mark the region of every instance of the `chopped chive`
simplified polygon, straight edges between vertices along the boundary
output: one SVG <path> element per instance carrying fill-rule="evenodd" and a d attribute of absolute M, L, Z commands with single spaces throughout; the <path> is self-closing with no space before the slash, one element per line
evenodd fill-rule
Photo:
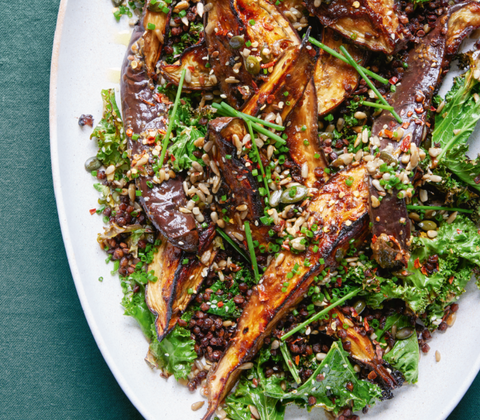
<path fill-rule="evenodd" d="M 262 160 L 261 160 L 257 145 L 256 144 L 251 121 L 247 120 L 246 121 L 246 122 L 250 136 L 251 136 L 252 145 L 254 149 L 260 169 L 264 182 L 267 197 L 270 199 L 270 195 L 269 191 L 268 182 L 265 176 L 265 172 L 263 166 Z"/>
<path fill-rule="evenodd" d="M 367 84 L 375 93 L 380 101 L 387 106 L 391 106 L 386 100 L 379 92 L 378 90 L 368 78 L 363 70 L 355 61 L 342 44 L 340 47 L 340 49 L 349 62 L 357 71 Z M 393 110 L 388 111 L 393 115 L 397 122 L 401 124 L 402 120 L 398 114 Z"/>
<path fill-rule="evenodd" d="M 348 64 L 352 64 L 347 59 L 336 51 L 330 48 L 324 44 L 315 39 L 316 38 L 309 37 L 309 41 L 314 45 L 320 48 L 329 53 L 335 57 L 343 61 Z M 371 77 L 386 85 L 390 82 L 386 79 L 367 69 L 363 67 L 359 66 L 367 74 Z"/>
<path fill-rule="evenodd" d="M 406 206 L 408 210 L 437 210 L 454 211 L 466 213 L 471 214 L 473 213 L 473 210 L 458 208 L 452 208 L 437 206 L 422 206 L 412 205 L 408 205 Z"/>
<path fill-rule="evenodd" d="M 311 323 L 317 320 L 321 317 L 329 312 L 330 310 L 346 301 L 347 300 L 357 295 L 363 288 L 359 287 L 346 295 L 342 298 L 327 307 L 316 314 L 285 334 L 281 338 L 282 341 L 284 341 L 291 336 L 297 332 L 304 328 Z"/>
<path fill-rule="evenodd" d="M 250 19 L 249 22 L 249 24 L 252 26 L 256 24 L 254 23 L 256 23 L 254 19 Z"/>
<path fill-rule="evenodd" d="M 251 259 L 252 267 L 254 271 L 256 281 L 258 281 L 260 276 L 259 275 L 258 267 L 254 248 L 253 243 L 249 222 L 247 221 L 244 222 L 244 227 L 246 238 Z"/>
<path fill-rule="evenodd" d="M 286 129 L 283 126 L 269 122 L 253 116 L 244 113 L 236 110 L 225 102 L 222 102 L 220 105 L 221 107 L 234 114 L 238 114 L 242 117 L 240 118 L 245 118 L 250 120 L 253 122 L 272 128 L 278 131 L 283 131 Z"/>
<path fill-rule="evenodd" d="M 169 141 L 169 138 L 172 131 L 178 106 L 179 103 L 186 72 L 186 69 L 183 69 L 181 75 L 173 108 L 172 116 L 171 116 L 167 130 L 162 143 L 162 151 L 159 164 L 160 169 L 163 165 Z"/>
<path fill-rule="evenodd" d="M 147 25 L 147 29 L 150 30 L 154 30 L 156 29 L 156 25 L 152 23 L 148 23 Z"/>
<path fill-rule="evenodd" d="M 394 110 L 393 106 L 380 104 L 372 102 L 366 101 L 361 101 L 361 103 L 359 104 L 363 105 L 370 106 L 370 107 L 383 109 L 391 111 Z"/>
<path fill-rule="evenodd" d="M 252 44 L 250 40 L 247 40 L 245 43 L 246 47 L 250 47 Z"/>
<path fill-rule="evenodd" d="M 227 235 L 224 231 L 219 228 L 216 228 L 216 232 L 232 246 L 246 261 L 250 263 L 250 259 L 248 257 L 240 247 Z"/>
<path fill-rule="evenodd" d="M 298 384 L 302 383 L 300 378 L 297 370 L 291 356 L 285 343 L 280 344 L 280 349 L 283 356 L 286 364 L 296 383 Z"/>

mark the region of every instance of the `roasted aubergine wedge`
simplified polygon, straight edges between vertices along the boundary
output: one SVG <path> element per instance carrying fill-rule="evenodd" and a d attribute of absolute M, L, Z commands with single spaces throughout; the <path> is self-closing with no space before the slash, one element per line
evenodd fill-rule
<path fill-rule="evenodd" d="M 152 271 L 157 281 L 148 283 L 146 289 L 146 302 L 149 309 L 155 316 L 155 325 L 158 341 L 162 340 L 173 328 L 191 301 L 198 292 L 214 261 L 218 251 L 213 244 L 215 233 L 213 226 L 203 231 L 200 240 L 198 255 L 186 252 L 173 245 L 160 235 L 159 238 L 161 242 L 152 262 L 148 267 L 148 272 Z"/>
<path fill-rule="evenodd" d="M 404 34 L 404 28 L 399 20 L 400 14 L 397 9 L 395 0 L 383 0 L 379 1 L 367 0 L 354 1 L 348 0 L 333 0 L 329 3 L 316 0 L 306 0 L 307 8 L 313 15 L 317 16 L 322 24 L 340 33 L 346 38 L 353 40 L 355 43 L 373 51 L 380 51 L 386 54 L 392 54 L 405 44 L 408 40 Z"/>
<path fill-rule="evenodd" d="M 161 101 L 155 93 L 153 81 L 148 74 L 144 49 L 145 37 L 152 32 L 144 30 L 143 19 L 140 19 L 134 30 L 122 67 L 121 84 L 122 110 L 126 135 L 128 140 L 128 146 L 131 151 L 131 170 L 133 175 L 138 174 L 137 187 L 142 193 L 141 203 L 147 215 L 157 229 L 174 245 L 182 249 L 192 252 L 198 248 L 198 234 L 194 217 L 190 214 L 182 214 L 178 208 L 187 204 L 182 184 L 182 179 L 178 176 L 160 184 L 156 180 L 150 165 L 150 160 L 154 151 L 158 154 L 160 147 L 156 140 L 158 134 L 164 134 L 166 130 L 168 112 L 167 105 Z M 137 140 L 132 139 L 134 135 L 139 136 Z M 147 182 L 154 186 L 149 187 Z"/>
<path fill-rule="evenodd" d="M 204 40 L 199 44 L 195 45 L 188 48 L 184 51 L 177 62 L 171 64 L 161 61 L 159 66 L 162 76 L 168 81 L 178 86 L 182 72 L 185 68 L 186 74 L 182 89 L 191 90 L 202 90 L 213 89 L 217 84 L 216 78 L 210 78 L 210 69 L 206 67 L 208 61 L 206 60 L 208 53 Z"/>
<path fill-rule="evenodd" d="M 386 394 L 391 396 L 391 390 L 400 387 L 404 382 L 400 373 L 392 370 L 383 360 L 377 353 L 374 345 L 368 336 L 364 336 L 356 330 L 353 323 L 338 308 L 334 308 L 329 313 L 329 324 L 327 328 L 327 334 L 335 335 L 344 343 L 348 341 L 351 345 L 349 353 L 351 357 L 374 372 L 380 380 L 384 387 L 390 391 Z M 342 334 L 343 338 L 338 334 L 342 329 L 347 334 Z M 346 324 L 349 327 L 345 328 Z"/>
<path fill-rule="evenodd" d="M 423 42 L 410 51 L 406 60 L 408 67 L 401 84 L 391 96 L 391 103 L 403 121 L 400 126 L 390 113 L 384 111 L 373 124 L 372 134 L 377 137 L 377 145 L 383 153 L 375 162 L 381 164 L 384 160 L 398 162 L 399 167 L 405 167 L 407 174 L 411 179 L 419 162 L 419 147 L 428 130 L 427 119 L 432 97 L 443 74 L 443 70 L 456 50 L 448 50 L 447 46 L 458 48 L 463 38 L 480 24 L 479 14 L 480 9 L 476 3 L 463 3 L 454 6 L 440 19 L 440 23 L 424 38 Z M 374 180 L 372 177 L 370 189 L 372 197 L 370 207 L 370 214 L 373 225 L 372 249 L 376 260 L 384 269 L 408 264 L 409 254 L 410 228 L 405 199 L 398 196 L 399 192 L 395 188 L 391 193 L 387 193 L 374 186 Z M 376 164 L 369 167 L 373 176 L 377 172 Z M 444 37 L 445 31 L 453 38 Z M 471 16 L 467 19 L 460 19 L 465 15 Z M 378 198 L 381 194 L 383 197 L 380 204 Z"/>
<path fill-rule="evenodd" d="M 309 249 L 306 255 L 297 255 L 288 251 L 283 252 L 284 258 L 282 262 L 273 261 L 267 269 L 261 281 L 255 288 L 239 320 L 236 332 L 217 365 L 210 373 L 207 379 L 209 405 L 204 420 L 210 419 L 219 405 L 234 385 L 242 370 L 238 368 L 253 358 L 278 321 L 296 304 L 302 299 L 317 274 L 327 267 L 335 267 L 337 263 L 336 255 L 345 253 L 351 239 L 364 240 L 368 232 L 368 187 L 365 179 L 366 171 L 363 165 L 338 172 L 328 181 L 308 207 L 308 210 L 312 216 L 311 222 L 318 224 L 319 228 L 314 237 L 319 240 L 317 253 Z M 282 290 L 287 279 L 287 274 L 295 271 L 294 277 L 288 280 L 287 290 Z M 348 176 L 354 180 L 351 188 L 346 186 L 345 180 Z M 306 257 L 312 263 L 310 267 L 305 267 L 303 263 Z M 324 263 L 320 262 L 320 258 L 324 258 Z M 359 193 L 354 195 L 354 191 Z"/>
<path fill-rule="evenodd" d="M 329 113 L 342 103 L 346 97 L 353 93 L 358 85 L 360 77 L 357 71 L 351 66 L 347 64 L 322 49 L 315 69 L 314 78 L 317 96 L 318 108 L 318 114 L 321 116 Z M 366 60 L 367 52 L 350 43 L 348 43 L 338 34 L 329 28 L 325 28 L 323 32 L 322 41 L 325 45 L 339 52 L 342 44 L 355 60 L 361 64 Z"/>

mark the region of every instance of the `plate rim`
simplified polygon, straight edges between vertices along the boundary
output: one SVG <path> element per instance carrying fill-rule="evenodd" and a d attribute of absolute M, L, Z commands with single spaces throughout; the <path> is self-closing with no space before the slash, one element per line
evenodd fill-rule
<path fill-rule="evenodd" d="M 74 253 L 67 221 L 67 214 L 61 186 L 59 158 L 58 151 L 57 120 L 57 90 L 58 68 L 63 29 L 69 0 L 61 0 L 57 17 L 51 60 L 50 72 L 49 103 L 49 120 L 50 154 L 52 177 L 57 211 L 63 240 L 70 269 L 78 296 L 89 327 L 97 346 L 109 368 L 122 390 L 130 401 L 145 419 L 149 419 L 146 408 L 131 387 L 113 358 L 103 338 L 89 304 Z M 480 370 L 480 352 L 471 367 L 470 372 L 465 378 L 450 399 L 449 403 L 444 408 L 444 415 L 441 419 L 446 419 L 455 408 L 467 392 Z"/>
<path fill-rule="evenodd" d="M 79 300 L 90 330 L 103 358 L 118 384 L 127 397 L 144 418 L 148 419 L 146 409 L 138 398 L 114 360 L 103 338 L 89 304 L 74 253 L 67 221 L 67 214 L 61 186 L 59 158 L 58 151 L 57 120 L 57 89 L 58 69 L 63 29 L 69 0 L 61 0 L 58 13 L 53 45 L 50 70 L 49 105 L 49 119 L 50 153 L 52 176 L 56 205 L 63 240 L 71 273 Z"/>

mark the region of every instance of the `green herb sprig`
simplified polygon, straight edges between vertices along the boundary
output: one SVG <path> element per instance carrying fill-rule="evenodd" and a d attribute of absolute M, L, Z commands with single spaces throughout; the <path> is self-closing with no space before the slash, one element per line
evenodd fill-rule
<path fill-rule="evenodd" d="M 170 137 L 175 120 L 176 115 L 179 102 L 186 73 L 186 69 L 183 69 L 181 75 L 174 104 L 173 109 L 172 116 L 171 114 L 169 123 L 167 131 L 162 142 L 162 152 L 158 166 L 160 169 L 163 165 L 169 141 L 169 137 Z"/>
<path fill-rule="evenodd" d="M 250 257 L 255 276 L 256 281 L 258 281 L 259 277 L 260 277 L 255 252 L 252 236 L 250 226 L 248 221 L 244 221 L 244 228 L 247 242 L 250 255 Z"/>
<path fill-rule="evenodd" d="M 357 64 L 353 58 L 348 52 L 344 46 L 342 45 L 340 49 L 342 53 L 347 59 L 349 63 L 354 67 L 367 84 L 375 93 L 380 101 L 386 106 L 391 106 L 386 100 L 379 92 L 378 90 L 368 78 L 362 68 Z M 400 124 L 402 123 L 402 119 L 393 109 L 389 111 Z"/>
<path fill-rule="evenodd" d="M 307 326 L 311 323 L 318 320 L 321 317 L 326 314 L 332 309 L 341 304 L 347 300 L 357 295 L 363 288 L 357 288 L 340 299 L 327 307 L 321 311 L 311 317 L 299 325 L 282 336 L 280 340 L 284 341 L 291 336 L 297 332 L 301 330 Z"/>

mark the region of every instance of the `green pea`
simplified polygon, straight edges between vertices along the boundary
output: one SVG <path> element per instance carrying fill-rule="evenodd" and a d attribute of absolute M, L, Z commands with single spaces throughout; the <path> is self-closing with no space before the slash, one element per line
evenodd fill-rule
<path fill-rule="evenodd" d="M 396 336 L 396 338 L 400 340 L 404 340 L 408 338 L 413 335 L 413 329 L 409 327 L 405 327 L 397 331 Z"/>
<path fill-rule="evenodd" d="M 232 49 L 238 49 L 242 47 L 244 45 L 245 41 L 243 36 L 234 36 L 230 39 L 229 44 Z"/>
<path fill-rule="evenodd" d="M 303 200 L 307 197 L 308 193 L 308 188 L 305 188 L 307 187 L 301 185 L 297 185 L 297 186 L 292 187 L 285 190 L 282 194 L 280 198 L 280 202 L 287 204 L 290 204 L 298 202 Z"/>
<path fill-rule="evenodd" d="M 98 158 L 94 156 L 95 157 L 91 157 L 85 161 L 85 169 L 89 172 L 93 172 L 91 171 L 98 170 L 102 165 L 102 164 L 98 159 Z"/>
<path fill-rule="evenodd" d="M 256 75 L 260 73 L 261 68 L 259 60 L 254 56 L 248 56 L 246 60 L 246 68 L 249 73 L 253 75 Z"/>

